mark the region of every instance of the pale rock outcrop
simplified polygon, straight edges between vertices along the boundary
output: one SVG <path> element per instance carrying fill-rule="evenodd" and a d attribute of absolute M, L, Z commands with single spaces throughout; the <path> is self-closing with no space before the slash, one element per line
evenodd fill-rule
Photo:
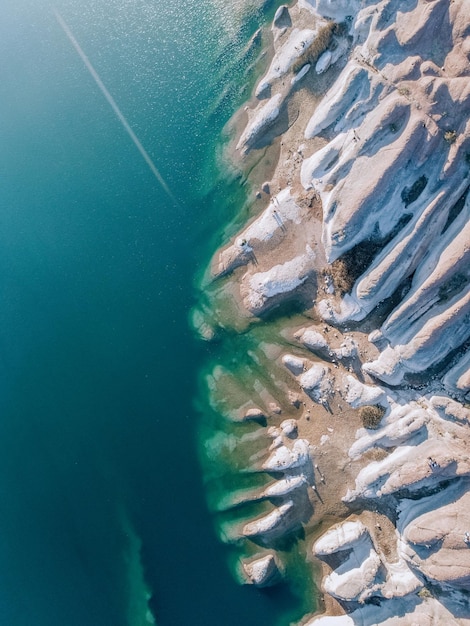
<path fill-rule="evenodd" d="M 397 413 L 403 413 L 400 406 L 399 410 L 395 410 L 386 421 L 389 422 L 384 427 L 373 433 L 369 433 L 360 429 L 358 433 L 358 440 L 350 447 L 349 456 L 352 458 L 358 458 L 368 450 L 374 446 L 378 446 L 388 449 L 402 444 L 408 441 L 415 441 L 426 437 L 426 425 L 428 421 L 428 416 L 425 410 L 419 408 L 405 413 L 403 416 L 398 416 Z"/>
<path fill-rule="evenodd" d="M 264 412 L 260 409 L 256 407 L 252 407 L 254 408 L 247 409 L 244 415 L 243 419 L 247 421 L 251 420 L 255 420 L 255 421 L 264 419 L 266 417 Z"/>
<path fill-rule="evenodd" d="M 470 425 L 470 409 L 465 407 L 460 403 L 446 396 L 440 396 L 436 395 L 431 397 L 429 401 L 431 405 L 442 419 L 449 420 L 456 422 L 462 425 Z M 465 435 L 462 432 L 462 437 Z"/>
<path fill-rule="evenodd" d="M 417 446 L 407 446 L 402 444 L 381 461 L 371 462 L 362 469 L 356 477 L 354 490 L 349 490 L 343 498 L 344 502 L 352 502 L 359 498 L 371 499 L 398 493 L 418 492 L 455 478 L 470 475 L 470 459 L 466 453 L 465 447 L 460 445 L 456 442 L 446 443 L 431 439 L 425 441 Z"/>
<path fill-rule="evenodd" d="M 242 562 L 242 568 L 248 582 L 258 587 L 264 587 L 272 585 L 279 581 L 280 575 L 280 570 L 275 557 L 274 553 L 269 553 L 263 556 L 250 561 L 246 561 Z"/>
<path fill-rule="evenodd" d="M 370 587 L 375 585 L 378 577 L 381 565 L 381 561 L 373 547 L 355 546 L 351 554 L 337 570 L 325 578 L 323 582 L 323 588 L 327 593 L 344 601 L 363 600 L 370 595 L 368 592 Z"/>
<path fill-rule="evenodd" d="M 349 16 L 353 16 L 358 12 L 360 5 L 359 0 L 301 0 L 301 4 L 307 8 L 314 10 L 316 14 L 320 15 L 326 18 L 334 20 L 338 22 L 342 22 Z"/>
<path fill-rule="evenodd" d="M 304 373 L 298 378 L 299 383 L 301 387 L 311 398 L 317 402 L 326 402 L 329 396 L 332 392 L 332 382 L 333 380 L 329 368 L 319 363 L 315 363 Z"/>
<path fill-rule="evenodd" d="M 289 530 L 294 523 L 292 514 L 294 507 L 294 502 L 291 500 L 275 508 L 271 512 L 264 516 L 246 524 L 243 528 L 243 536 L 250 537 L 262 536 L 266 538 L 280 535 Z"/>
<path fill-rule="evenodd" d="M 369 596 L 378 581 L 381 567 L 381 561 L 371 542 L 370 536 L 365 526 L 360 522 L 348 522 L 327 532 L 314 546 L 314 554 L 323 556 L 346 550 L 351 551 L 336 569 L 324 579 L 323 584 L 324 590 L 331 595 L 345 601 L 362 600 Z"/>
<path fill-rule="evenodd" d="M 362 522 L 358 521 L 348 521 L 330 528 L 315 544 L 313 548 L 314 554 L 318 556 L 326 556 L 337 552 L 340 550 L 346 550 L 351 548 L 360 540 L 368 537 L 368 532 L 367 528 Z"/>
<path fill-rule="evenodd" d="M 326 360 L 339 360 L 352 359 L 357 357 L 359 348 L 358 344 L 351 336 L 347 335 L 341 336 L 341 344 L 336 348 L 332 346 L 333 340 L 338 345 L 337 334 L 334 340 L 325 333 L 325 327 L 317 326 L 312 326 L 307 328 L 302 328 L 295 333 L 294 337 L 307 348 L 319 356 Z"/>
<path fill-rule="evenodd" d="M 307 64 L 302 67 L 302 69 L 296 74 L 295 74 L 291 80 L 291 85 L 293 86 L 301 81 L 304 76 L 309 72 L 311 65 Z"/>
<path fill-rule="evenodd" d="M 277 29 L 283 29 L 287 27 L 293 25 L 290 17 L 289 10 L 287 5 L 281 5 L 276 11 L 273 19 L 273 23 L 272 30 Z"/>
<path fill-rule="evenodd" d="M 304 372 L 305 368 L 305 363 L 306 363 L 305 359 L 288 354 L 287 354 L 282 357 L 282 363 L 290 372 L 296 376 Z"/>
<path fill-rule="evenodd" d="M 325 591 L 343 601 L 363 603 L 367 599 L 373 596 L 384 598 L 390 598 L 403 597 L 417 590 L 422 585 L 403 559 L 391 562 L 385 560 L 376 550 L 368 528 L 359 519 L 338 524 L 324 534 L 315 544 L 313 550 L 314 554 L 320 558 L 324 559 L 337 553 L 347 552 L 336 569 L 324 579 L 323 586 Z"/>
<path fill-rule="evenodd" d="M 407 597 L 395 599 L 377 606 L 369 605 L 359 608 L 348 615 L 315 617 L 307 622 L 304 626 L 426 626 L 470 626 L 470 619 L 463 617 L 456 618 L 447 607 L 434 598 L 430 597 L 421 598 L 414 593 Z"/>
<path fill-rule="evenodd" d="M 323 303 L 319 303 L 319 309 L 325 319 L 339 323 L 351 320 L 359 321 L 365 317 L 382 301 L 391 296 L 406 277 L 412 274 L 436 237 L 436 233 L 443 230 L 450 210 L 458 199 L 466 185 L 464 182 L 460 187 L 444 196 L 443 191 L 426 206 L 421 214 L 418 212 L 415 217 L 378 255 L 366 272 L 357 281 L 351 294 L 346 294 L 341 303 L 341 310 L 337 312 Z M 404 341 L 403 333 L 416 315 L 411 315 L 408 306 L 396 322 L 397 341 Z M 430 281 L 434 283 L 434 291 L 438 291 L 440 286 L 448 280 L 448 275 L 457 273 L 459 266 L 455 267 L 444 252 L 445 263 L 448 270 L 441 280 L 431 277 Z M 469 232 L 464 232 L 457 243 L 462 249 L 456 248 L 464 257 L 463 262 L 466 271 L 466 259 L 463 248 L 468 248 Z M 421 289 L 416 296 L 421 317 L 424 312 L 424 296 Z M 390 339 L 390 321 L 384 324 L 381 329 L 384 336 Z M 453 254 L 454 261 L 458 254 Z M 454 251 L 454 241 L 451 247 Z"/>
<path fill-rule="evenodd" d="M 306 476 L 302 474 L 294 476 L 289 476 L 283 479 L 277 481 L 262 491 L 262 496 L 268 498 L 279 497 L 287 495 L 300 488 L 305 487 L 308 483 Z"/>
<path fill-rule="evenodd" d="M 468 287 L 470 275 L 470 198 L 469 196 L 461 213 L 441 237 L 435 238 L 422 262 L 417 268 L 410 290 L 406 296 L 388 317 L 381 328 L 382 334 L 393 344 L 402 343 L 411 339 L 413 335 L 414 323 L 425 315 L 427 320 L 432 316 L 435 305 Z"/>
<path fill-rule="evenodd" d="M 298 434 L 298 425 L 296 419 L 288 419 L 282 421 L 280 425 L 281 430 L 284 434 L 286 436 L 292 439 L 296 438 Z"/>
<path fill-rule="evenodd" d="M 345 391 L 346 393 L 345 398 L 346 402 L 354 408 L 358 408 L 367 405 L 384 404 L 385 407 L 387 403 L 385 390 L 377 386 L 369 385 L 360 382 L 356 377 L 347 374 L 346 379 Z"/>
<path fill-rule="evenodd" d="M 262 97 L 272 86 L 274 82 L 287 74 L 295 62 L 305 51 L 310 46 L 318 33 L 310 29 L 302 29 L 302 30 L 293 27 L 286 42 L 278 49 L 273 58 L 269 69 L 265 76 L 261 79 L 256 88 L 255 93 L 256 97 Z"/>
<path fill-rule="evenodd" d="M 345 336 L 340 346 L 337 350 L 334 350 L 334 355 L 340 360 L 345 359 L 349 359 L 354 358 L 358 356 L 359 348 L 358 344 L 353 338 L 349 336 Z"/>
<path fill-rule="evenodd" d="M 282 471 L 282 472 L 296 468 L 301 468 L 310 463 L 310 459 L 309 444 L 307 440 L 303 439 L 297 439 L 292 445 L 290 449 L 285 445 L 282 445 L 276 448 L 263 464 L 263 469 L 270 471 Z"/>
<path fill-rule="evenodd" d="M 328 50 L 322 54 L 319 58 L 315 66 L 315 70 L 317 74 L 321 74 L 325 72 L 330 66 L 332 62 L 332 52 Z"/>
<path fill-rule="evenodd" d="M 397 385 L 402 382 L 406 374 L 422 372 L 439 362 L 453 350 L 457 348 L 470 337 L 470 288 L 466 293 L 457 295 L 448 303 L 435 307 L 433 316 L 421 326 L 417 321 L 414 337 L 406 344 L 386 348 L 375 361 L 363 365 L 364 371 L 390 385 Z"/>
<path fill-rule="evenodd" d="M 468 590 L 470 583 L 470 493 L 467 492 L 457 500 L 441 507 L 437 507 L 417 517 L 405 527 L 403 534 L 403 553 L 412 566 L 417 568 L 430 580 L 451 586 Z"/>
<path fill-rule="evenodd" d="M 271 200 L 262 213 L 247 227 L 237 237 L 235 243 L 229 246 L 216 255 L 213 263 L 212 272 L 215 277 L 226 275 L 238 267 L 245 265 L 256 260 L 255 252 L 265 243 L 284 234 L 286 228 L 291 224 L 300 225 L 302 220 L 302 211 L 292 196 L 289 189 L 285 188 L 275 196 Z"/>
<path fill-rule="evenodd" d="M 260 104 L 253 114 L 244 132 L 243 132 L 237 145 L 237 150 L 247 151 L 254 145 L 263 133 L 272 125 L 279 115 L 283 102 L 283 98 L 282 94 L 278 93 L 268 100 L 266 103 Z"/>
<path fill-rule="evenodd" d="M 324 356 L 331 352 L 329 344 L 324 334 L 320 331 L 319 327 L 311 327 L 306 329 L 302 329 L 295 334 L 295 337 L 306 347 L 313 352 Z"/>
<path fill-rule="evenodd" d="M 259 314 L 263 312 L 277 296 L 284 296 L 292 294 L 301 286 L 305 283 L 309 277 L 313 275 L 315 255 L 312 249 L 307 245 L 305 253 L 281 264 L 276 265 L 269 270 L 253 274 L 249 279 L 247 285 L 243 284 L 241 288 L 246 308 L 254 314 Z"/>
<path fill-rule="evenodd" d="M 470 351 L 461 357 L 454 367 L 451 368 L 444 377 L 443 382 L 447 389 L 454 393 L 467 395 L 470 391 Z"/>

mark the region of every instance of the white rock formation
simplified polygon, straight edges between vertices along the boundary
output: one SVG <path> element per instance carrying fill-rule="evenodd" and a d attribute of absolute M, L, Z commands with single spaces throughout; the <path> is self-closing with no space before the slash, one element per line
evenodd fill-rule
<path fill-rule="evenodd" d="M 242 563 L 243 570 L 248 582 L 258 587 L 264 587 L 269 586 L 277 582 L 280 576 L 279 568 L 274 554 L 270 553 L 250 561 L 246 561 Z"/>
<path fill-rule="evenodd" d="M 315 555 L 322 558 L 338 553 L 347 552 L 340 564 L 324 580 L 323 585 L 326 592 L 341 600 L 350 602 L 357 601 L 361 603 L 373 596 L 384 598 L 393 598 L 405 596 L 417 590 L 421 585 L 419 581 L 402 559 L 392 562 L 386 560 L 377 553 L 368 528 L 359 520 L 343 522 L 335 526 L 322 536 L 315 544 L 313 550 Z"/>
<path fill-rule="evenodd" d="M 279 115 L 283 101 L 282 94 L 276 94 L 265 103 L 260 105 L 253 115 L 248 125 L 242 135 L 237 145 L 237 149 L 245 151 L 249 150 L 256 142 L 259 138 L 273 123 Z"/>
<path fill-rule="evenodd" d="M 329 396 L 332 392 L 333 384 L 333 380 L 329 368 L 319 363 L 315 363 L 304 373 L 297 379 L 301 387 L 314 401 L 322 403 L 327 402 Z"/>
<path fill-rule="evenodd" d="M 453 367 L 448 371 L 443 380 L 445 386 L 450 392 L 467 395 L 470 390 L 470 352 L 466 352 L 459 360 L 454 367 Z"/>
<path fill-rule="evenodd" d="M 284 496 L 294 491 L 307 485 L 307 479 L 305 475 L 301 474 L 296 476 L 289 476 L 283 479 L 277 481 L 265 489 L 262 493 L 263 497 L 270 498 Z"/>
<path fill-rule="evenodd" d="M 436 502 L 432 503 L 433 509 L 416 517 L 404 528 L 402 552 L 412 567 L 418 569 L 429 580 L 454 588 L 469 589 L 470 580 L 470 494 L 468 491 L 456 500 L 440 507 L 436 507 Z"/>
<path fill-rule="evenodd" d="M 293 28 L 290 32 L 288 39 L 278 50 L 273 58 L 269 69 L 267 73 L 259 82 L 255 92 L 257 97 L 262 97 L 272 86 L 274 82 L 288 73 L 294 63 L 306 50 L 314 40 L 317 33 L 309 29 L 301 29 Z"/>
<path fill-rule="evenodd" d="M 386 403 L 385 399 L 386 395 L 384 389 L 378 386 L 366 385 L 353 376 L 348 375 L 346 378 L 346 394 L 345 399 L 354 409 L 362 406 Z"/>
<path fill-rule="evenodd" d="M 281 296 L 285 294 L 291 294 L 302 285 L 313 274 L 315 255 L 312 249 L 307 247 L 305 254 L 296 257 L 284 263 L 276 265 L 269 270 L 253 274 L 249 279 L 246 286 L 242 285 L 243 291 L 246 292 L 244 299 L 245 306 L 254 314 L 258 314 L 262 312 L 276 296 Z"/>
<path fill-rule="evenodd" d="M 317 556 L 326 556 L 337 552 L 340 550 L 346 550 L 351 548 L 361 540 L 368 536 L 368 530 L 361 521 L 349 521 L 335 526 L 326 532 L 315 544 L 313 550 Z"/>
<path fill-rule="evenodd" d="M 294 423 L 281 400 L 284 421 L 267 431 L 272 440 L 267 458 L 258 454 L 256 467 L 277 477 L 256 496 L 271 501 L 273 509 L 244 525 L 243 536 L 267 543 L 300 526 L 300 508 L 314 485 L 311 453 L 341 455 L 340 446 L 349 446 L 348 458 L 328 463 L 331 473 L 345 471 L 338 498 L 355 511 L 355 518 L 335 525 L 315 542 L 314 556 L 333 566 L 321 584 L 325 593 L 335 597 L 349 616 L 312 616 L 307 626 L 411 626 L 470 625 L 470 547 L 470 411 L 464 404 L 470 393 L 470 172 L 470 9 L 469 0 L 416 0 L 408 4 L 399 0 L 303 0 L 277 11 L 273 28 L 274 52 L 270 66 L 254 92 L 258 98 L 236 148 L 244 155 L 288 129 L 279 144 L 280 160 L 265 192 L 283 189 L 217 258 L 213 275 L 227 275 L 239 266 L 247 266 L 238 282 L 244 307 L 255 316 L 300 293 L 308 296 L 308 324 L 295 333 L 294 355 L 284 345 L 293 335 L 285 332 L 273 368 L 282 363 L 292 375 L 275 379 L 296 411 L 308 397 L 341 416 L 343 424 L 358 418 L 356 410 L 368 405 L 381 405 L 385 413 L 376 430 L 358 429 L 355 437 L 335 424 L 335 438 L 316 428 L 307 407 Z M 329 42 L 313 59 L 303 55 L 330 19 L 336 23 Z M 370 521 L 387 517 L 387 533 Z M 322 476 L 322 488 L 329 489 L 329 476 Z M 351 282 L 341 280 L 340 266 Z M 321 242 L 317 231 L 321 211 Z M 316 445 L 308 444 L 313 430 Z"/>
<path fill-rule="evenodd" d="M 263 464 L 263 469 L 275 472 L 290 470 L 296 468 L 301 468 L 310 463 L 309 442 L 304 439 L 297 439 L 289 450 L 286 444 L 276 448 Z"/>
<path fill-rule="evenodd" d="M 470 288 L 466 293 L 457 295 L 449 303 L 434 307 L 433 316 L 426 321 L 416 324 L 415 333 L 409 342 L 388 347 L 383 351 L 377 360 L 364 365 L 364 371 L 388 384 L 395 385 L 401 384 L 406 374 L 423 372 L 439 362 L 453 350 L 457 348 L 470 337 Z"/>
<path fill-rule="evenodd" d="M 273 197 L 263 212 L 246 228 L 240 233 L 234 244 L 227 247 L 218 254 L 212 270 L 215 277 L 229 273 L 238 267 L 245 265 L 255 260 L 255 249 L 259 250 L 262 245 L 277 237 L 282 237 L 285 231 L 291 224 L 300 225 L 302 220 L 302 212 L 287 187 Z"/>
<path fill-rule="evenodd" d="M 304 372 L 305 368 L 305 359 L 288 354 L 287 354 L 282 357 L 282 362 L 289 371 L 296 376 Z"/>
<path fill-rule="evenodd" d="M 291 514 L 294 508 L 294 502 L 291 500 L 275 508 L 268 514 L 260 518 L 246 524 L 243 528 L 243 535 L 247 537 L 260 536 L 267 536 L 280 535 L 292 526 L 292 516 Z"/>

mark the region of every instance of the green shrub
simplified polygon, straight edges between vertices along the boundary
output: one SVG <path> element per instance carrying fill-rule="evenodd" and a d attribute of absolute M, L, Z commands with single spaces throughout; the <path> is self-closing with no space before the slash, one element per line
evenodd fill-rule
<path fill-rule="evenodd" d="M 453 144 L 456 141 L 457 137 L 457 132 L 454 130 L 449 130 L 444 133 L 444 138 L 449 144 Z"/>
<path fill-rule="evenodd" d="M 342 296 L 351 291 L 354 285 L 354 278 L 350 272 L 346 260 L 343 258 L 339 258 L 332 263 L 328 272 L 333 282 L 336 291 Z"/>
<path fill-rule="evenodd" d="M 351 291 L 356 281 L 367 269 L 378 252 L 384 246 L 381 242 L 366 240 L 345 253 L 338 259 L 333 262 L 327 270 L 333 281 L 334 286 L 341 296 Z"/>
<path fill-rule="evenodd" d="M 372 429 L 377 429 L 383 417 L 385 412 L 384 408 L 378 405 L 368 405 L 360 408 L 359 413 L 360 417 L 365 428 Z"/>

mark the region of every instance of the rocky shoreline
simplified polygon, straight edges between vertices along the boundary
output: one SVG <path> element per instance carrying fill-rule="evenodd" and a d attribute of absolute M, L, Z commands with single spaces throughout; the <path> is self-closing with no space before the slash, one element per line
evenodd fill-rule
<path fill-rule="evenodd" d="M 195 312 L 194 323 L 205 340 L 217 338 L 224 329 L 246 329 L 280 320 L 268 341 L 259 341 L 246 384 L 236 383 L 219 368 L 209 379 L 214 409 L 266 441 L 264 451 L 252 456 L 252 471 L 265 473 L 270 482 L 233 502 L 236 508 L 255 501 L 270 504 L 263 514 L 239 524 L 234 534 L 251 544 L 253 557 L 240 560 L 240 579 L 258 586 L 273 585 L 287 575 L 279 543 L 301 531 L 307 536 L 305 560 L 322 573 L 323 613 L 304 617 L 303 625 L 377 624 L 470 625 L 470 362 L 467 349 L 470 338 L 470 177 L 470 6 L 467 1 L 419 0 L 406 8 L 397 0 L 364 1 L 299 0 L 295 5 L 279 7 L 272 26 L 273 53 L 268 67 L 243 115 L 238 115 L 238 132 L 232 141 L 232 158 L 249 170 L 264 149 L 279 151 L 274 175 L 260 185 L 252 204 L 263 207 L 233 239 L 214 255 L 205 289 L 211 306 Z"/>

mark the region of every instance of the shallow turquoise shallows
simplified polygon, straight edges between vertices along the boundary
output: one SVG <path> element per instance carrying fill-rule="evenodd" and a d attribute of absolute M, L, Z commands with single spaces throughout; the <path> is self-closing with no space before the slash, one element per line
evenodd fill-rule
<path fill-rule="evenodd" d="M 296 603 L 287 591 L 262 592 L 237 586 L 229 573 L 227 548 L 219 543 L 206 502 L 196 451 L 197 415 L 193 407 L 197 376 L 207 359 L 206 348 L 194 339 L 188 324 L 195 274 L 206 264 L 217 233 L 232 216 L 243 190 L 217 176 L 215 153 L 223 124 L 247 95 L 240 89 L 250 81 L 250 59 L 242 54 L 254 30 L 273 12 L 274 4 L 246 13 L 247 0 L 57 0 L 56 6 L 40 0 L 3 0 L 0 23 L 0 626 L 141 626 L 155 622 L 160 626 L 271 626 Z M 177 201 L 171 201 L 53 12 L 59 13 Z"/>

